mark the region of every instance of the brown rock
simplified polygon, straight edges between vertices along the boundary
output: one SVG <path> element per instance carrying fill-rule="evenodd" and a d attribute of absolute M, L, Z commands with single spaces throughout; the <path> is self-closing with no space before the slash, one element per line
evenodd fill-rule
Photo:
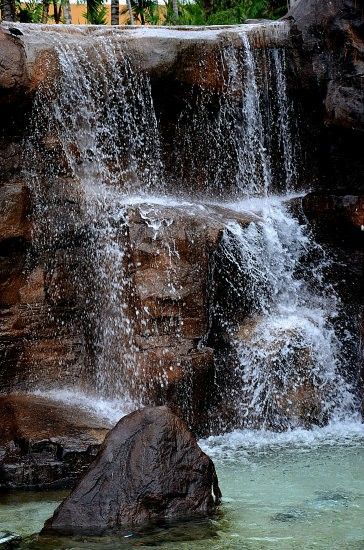
<path fill-rule="evenodd" d="M 210 425 L 208 413 L 210 400 L 214 385 L 214 356 L 212 348 L 204 347 L 197 349 L 193 348 L 188 340 L 179 340 L 174 337 L 163 347 L 163 338 L 156 339 L 156 348 L 149 343 L 148 348 L 137 355 L 137 386 L 134 390 L 134 395 L 142 402 L 153 405 L 166 403 L 182 418 L 188 423 L 189 428 L 200 436 L 205 436 L 209 434 Z"/>
<path fill-rule="evenodd" d="M 130 378 L 131 392 L 141 403 L 156 404 L 168 404 L 176 410 L 194 432 L 203 435 L 208 434 L 210 426 L 208 408 L 213 391 L 215 366 L 213 349 L 202 343 L 209 330 L 209 281 L 212 255 L 218 247 L 226 221 L 234 219 L 243 225 L 250 224 L 252 217 L 231 210 L 227 207 L 209 205 L 202 208 L 196 206 L 176 207 L 143 204 L 129 209 L 127 213 L 133 276 L 133 306 L 135 313 L 135 334 L 138 351 L 135 362 L 137 366 Z"/>
<path fill-rule="evenodd" d="M 95 461 L 68 498 L 58 508 L 51 519 L 46 522 L 42 533 L 73 534 L 98 534 L 119 531 L 128 526 L 138 526 L 165 519 L 181 519 L 209 515 L 215 512 L 221 496 L 213 463 L 199 448 L 196 441 L 183 422 L 166 407 L 158 407 L 139 410 L 123 418 L 108 435 Z"/>
<path fill-rule="evenodd" d="M 27 216 L 30 202 L 29 189 L 23 185 L 12 184 L 3 186 L 0 193 L 0 240 L 4 240 L 13 238 L 21 238 L 29 239 L 30 235 L 30 224 Z"/>
<path fill-rule="evenodd" d="M 70 406 L 39 396 L 21 394 L 17 395 L 0 396 L 0 415 L 1 419 L 0 434 L 0 488 L 35 488 L 40 489 L 72 486 L 74 482 L 84 471 L 93 459 L 109 428 L 106 423 L 75 406 Z"/>
<path fill-rule="evenodd" d="M 36 267 L 26 278 L 24 286 L 21 287 L 19 291 L 20 298 L 20 302 L 28 304 L 42 303 L 45 297 L 44 282 L 44 270 L 40 267 Z"/>
<path fill-rule="evenodd" d="M 0 88 L 7 89 L 12 89 L 22 87 L 27 83 L 27 77 L 24 52 L 21 43 L 2 28 L 0 28 Z"/>

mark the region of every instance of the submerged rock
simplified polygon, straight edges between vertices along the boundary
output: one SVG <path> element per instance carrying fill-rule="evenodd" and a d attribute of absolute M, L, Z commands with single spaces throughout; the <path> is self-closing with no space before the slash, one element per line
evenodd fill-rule
<path fill-rule="evenodd" d="M 221 495 L 213 462 L 199 447 L 196 440 L 182 420 L 176 416 L 166 407 L 148 407 L 130 414 L 122 419 L 108 435 L 94 463 L 70 495 L 58 508 L 51 519 L 46 522 L 42 533 L 77 534 L 98 534 L 114 532 L 131 525 L 137 526 L 164 519 L 184 519 L 213 514 L 220 501 Z"/>

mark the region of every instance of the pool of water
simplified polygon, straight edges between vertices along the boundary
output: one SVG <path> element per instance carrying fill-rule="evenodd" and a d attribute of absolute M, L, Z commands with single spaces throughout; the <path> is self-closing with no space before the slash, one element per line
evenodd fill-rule
<path fill-rule="evenodd" d="M 364 550 L 364 434 L 362 426 L 352 427 L 343 425 L 339 434 L 329 430 L 310 432 L 301 431 L 274 435 L 268 433 L 240 432 L 203 441 L 202 446 L 211 455 L 215 462 L 224 498 L 220 513 L 214 519 L 159 527 L 142 533 L 129 533 L 117 538 L 102 538 L 44 539 L 34 536 L 64 496 L 65 492 L 33 493 L 13 493 L 0 497 L 0 529 L 19 534 L 24 539 L 11 548 L 27 549 L 112 550 L 120 548 L 154 548 L 192 550 L 247 549 L 251 550 L 286 549 L 343 549 Z"/>

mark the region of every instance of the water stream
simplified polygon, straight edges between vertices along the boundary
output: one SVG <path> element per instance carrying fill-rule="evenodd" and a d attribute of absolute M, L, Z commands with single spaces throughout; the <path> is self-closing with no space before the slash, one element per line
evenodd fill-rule
<path fill-rule="evenodd" d="M 150 323 L 150 313 L 135 303 L 130 264 L 129 208 L 138 208 L 171 260 L 166 275 L 168 297 L 178 303 L 184 289 L 173 285 L 173 255 L 178 253 L 174 241 L 168 238 L 168 227 L 175 222 L 171 212 L 196 219 L 204 215 L 220 221 L 224 208 L 222 238 L 212 260 L 211 273 L 219 280 L 211 280 L 210 330 L 200 341 L 216 347 L 216 388 L 234 411 L 233 433 L 207 439 L 202 444 L 216 461 L 225 501 L 222 516 L 205 523 L 127 537 L 116 541 L 27 542 L 29 548 L 107 548 L 132 547 L 264 549 L 277 548 L 363 548 L 364 536 L 359 517 L 363 510 L 363 435 L 357 393 L 359 341 L 353 321 L 327 276 L 333 264 L 329 254 L 315 240 L 288 194 L 296 189 L 300 174 L 300 148 L 292 101 L 287 92 L 285 48 L 265 46 L 254 50 L 248 29 L 232 40 L 222 39 L 215 66 L 224 74 L 221 94 L 202 85 L 196 86 L 176 117 L 173 138 L 175 150 L 172 162 L 164 157 L 168 144 L 154 100 L 152 82 L 128 57 L 124 38 L 118 35 L 96 36 L 92 43 L 66 45 L 55 30 L 53 35 L 61 72 L 55 88 L 46 82 L 37 96 L 26 149 L 38 223 L 35 233 L 39 255 L 46 255 L 66 234 L 81 242 L 81 275 L 75 283 L 83 300 L 82 321 L 91 343 L 86 387 L 75 388 L 73 379 L 50 391 L 50 397 L 92 408 L 111 421 L 143 402 L 143 392 L 138 392 L 139 373 L 136 325 Z M 44 496 L 33 507 L 33 497 L 10 496 L 0 516 L 6 520 L 8 529 L 27 535 L 38 530 L 61 495 Z M 225 357 L 231 357 L 231 384 L 222 382 Z M 15 510 L 25 514 L 26 522 L 8 518 Z M 249 225 L 238 221 L 241 213 L 252 216 Z M 213 295 L 219 283 L 227 291 L 223 296 Z M 84 289 L 85 281 L 94 281 L 89 289 Z M 48 161 L 56 153 L 58 163 Z M 175 341 L 180 342 L 181 335 L 176 330 Z"/>
<path fill-rule="evenodd" d="M 232 290 L 233 300 L 238 303 L 237 320 L 230 312 L 227 318 L 220 303 L 216 312 L 228 328 L 237 356 L 237 374 L 243 383 L 235 390 L 239 414 L 245 426 L 272 427 L 279 430 L 300 425 L 321 424 L 334 419 L 354 418 L 359 409 L 352 378 L 348 375 L 358 362 L 359 342 L 348 328 L 348 321 L 339 297 L 325 276 L 332 260 L 313 237 L 308 227 L 298 221 L 283 201 L 265 200 L 259 212 L 260 220 L 245 227 L 236 222 L 227 223 L 221 245 L 221 254 L 224 259 L 222 276 Z M 245 312 L 244 317 L 239 319 L 240 310 Z"/>

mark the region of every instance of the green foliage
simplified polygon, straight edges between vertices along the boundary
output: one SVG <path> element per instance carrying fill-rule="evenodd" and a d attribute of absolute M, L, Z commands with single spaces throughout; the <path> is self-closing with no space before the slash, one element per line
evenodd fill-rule
<path fill-rule="evenodd" d="M 164 0 L 165 6 L 165 17 L 163 23 L 166 25 L 172 25 L 183 24 L 185 23 L 180 23 L 180 18 L 175 15 L 177 14 L 174 13 L 172 4 L 170 0 Z M 181 14 L 181 8 L 182 4 L 179 4 L 179 11 Z"/>
<path fill-rule="evenodd" d="M 160 23 L 160 18 L 158 2 L 157 0 L 131 0 L 131 5 L 133 13 L 135 20 L 139 21 L 142 25 L 146 24 L 156 25 Z M 128 8 L 126 7 L 121 10 L 121 14 L 128 14 Z"/>
<path fill-rule="evenodd" d="M 103 4 L 102 0 L 87 0 L 87 12 L 83 13 L 83 16 L 89 24 L 102 25 L 107 24 L 107 7 Z"/>
<path fill-rule="evenodd" d="M 172 20 L 166 21 L 166 24 L 191 25 L 198 25 L 202 26 L 207 24 L 206 14 L 201 4 L 197 2 L 192 2 L 188 3 L 180 4 L 179 9 L 180 14 L 178 20 L 173 23 Z M 172 10 L 172 18 L 177 18 Z"/>
<path fill-rule="evenodd" d="M 151 25 L 156 25 L 160 24 L 160 14 L 159 9 L 158 2 L 151 2 L 151 3 L 148 9 L 145 14 L 145 18 L 147 23 Z"/>
<path fill-rule="evenodd" d="M 41 23 L 42 19 L 42 11 L 43 9 L 42 2 L 38 0 L 30 0 L 27 2 L 23 3 L 19 0 L 16 0 L 16 14 L 17 18 L 20 22 L 27 23 Z"/>
<path fill-rule="evenodd" d="M 287 0 L 193 0 L 195 1 L 186 0 L 178 6 L 180 14 L 178 20 L 170 7 L 170 3 L 167 3 L 167 16 L 164 24 L 172 25 L 176 24 L 181 25 L 230 25 L 243 23 L 247 19 L 264 18 L 275 19 L 285 14 L 287 10 Z"/>
<path fill-rule="evenodd" d="M 218 11 L 215 13 L 213 13 L 208 17 L 207 22 L 208 25 L 231 25 L 243 23 L 246 18 L 245 15 L 240 6 L 225 10 Z"/>

